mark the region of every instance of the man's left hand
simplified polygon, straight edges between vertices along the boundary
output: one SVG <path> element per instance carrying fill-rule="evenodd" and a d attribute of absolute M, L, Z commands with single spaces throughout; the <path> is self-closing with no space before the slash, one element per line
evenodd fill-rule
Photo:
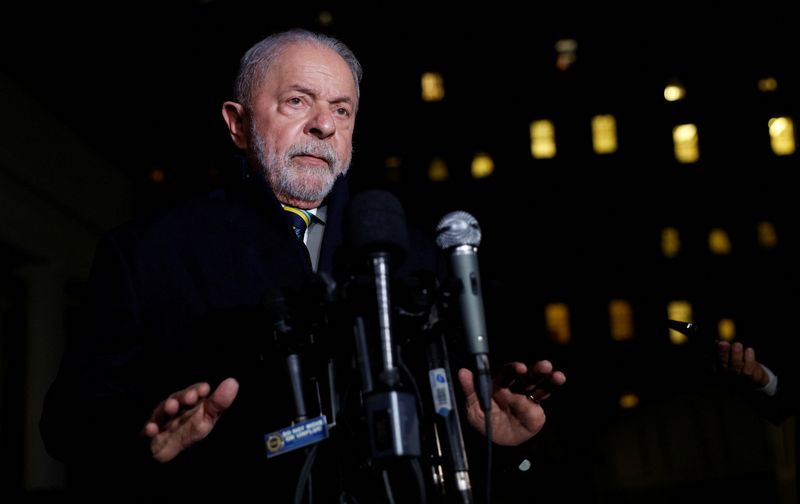
<path fill-rule="evenodd" d="M 541 430 L 545 422 L 545 414 L 540 402 L 548 398 L 554 390 L 565 383 L 567 377 L 560 371 L 556 371 L 550 361 L 542 360 L 530 366 L 520 362 L 514 362 L 505 365 L 495 380 L 491 404 L 492 439 L 495 444 L 510 446 L 518 445 L 530 439 Z M 466 398 L 467 419 L 474 428 L 485 435 L 484 413 L 481 409 L 474 385 L 472 372 L 466 369 L 460 369 L 458 376 Z"/>

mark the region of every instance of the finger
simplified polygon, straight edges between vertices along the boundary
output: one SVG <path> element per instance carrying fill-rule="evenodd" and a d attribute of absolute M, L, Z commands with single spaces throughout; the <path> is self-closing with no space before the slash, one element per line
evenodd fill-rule
<path fill-rule="evenodd" d="M 755 351 L 751 348 L 746 348 L 744 351 L 742 374 L 752 378 L 757 364 L 755 360 Z"/>
<path fill-rule="evenodd" d="M 239 387 L 238 381 L 233 378 L 228 378 L 222 381 L 214 392 L 208 399 L 206 404 L 205 412 L 207 416 L 213 419 L 217 417 L 232 404 L 238 393 Z"/>
<path fill-rule="evenodd" d="M 197 403 L 199 398 L 207 396 L 210 390 L 209 384 L 204 382 L 198 382 L 174 394 L 173 397 L 179 401 L 182 406 L 192 406 Z"/>
<path fill-rule="evenodd" d="M 160 430 L 158 424 L 154 422 L 150 421 L 145 424 L 143 431 L 143 435 L 149 438 L 154 438 L 158 434 Z"/>
<path fill-rule="evenodd" d="M 746 348 L 744 354 L 744 364 L 743 373 L 750 381 L 754 387 L 764 387 L 769 383 L 769 379 L 762 367 L 758 362 L 756 358 L 755 351 L 753 348 Z"/>
<path fill-rule="evenodd" d="M 727 370 L 730 366 L 730 359 L 731 347 L 729 342 L 725 341 L 720 341 L 718 344 L 718 353 L 719 361 L 723 369 Z"/>
<path fill-rule="evenodd" d="M 150 417 L 149 421 L 155 423 L 159 426 L 163 426 L 165 424 L 176 415 L 180 408 L 179 402 L 171 397 L 161 402 L 154 410 Z"/>
<path fill-rule="evenodd" d="M 458 378 L 464 394 L 467 398 L 475 394 L 475 391 L 473 379 L 473 373 L 469 370 L 465 368 L 461 368 L 458 373 Z"/>
<path fill-rule="evenodd" d="M 736 374 L 740 374 L 742 370 L 744 364 L 743 347 L 741 343 L 737 342 L 731 346 L 731 362 L 730 360 L 731 371 Z"/>
<path fill-rule="evenodd" d="M 540 360 L 535 363 L 530 369 L 529 374 L 532 377 L 537 379 L 543 375 L 550 375 L 553 371 L 553 366 L 551 362 L 547 360 Z"/>
<path fill-rule="evenodd" d="M 496 387 L 503 388 L 524 388 L 526 374 L 528 370 L 527 366 L 521 362 L 513 362 L 505 364 L 501 367 L 494 380 Z"/>
<path fill-rule="evenodd" d="M 553 371 L 552 373 L 538 381 L 536 386 L 529 395 L 536 401 L 541 401 L 550 397 L 554 391 L 563 385 L 566 381 L 566 375 L 560 371 Z"/>

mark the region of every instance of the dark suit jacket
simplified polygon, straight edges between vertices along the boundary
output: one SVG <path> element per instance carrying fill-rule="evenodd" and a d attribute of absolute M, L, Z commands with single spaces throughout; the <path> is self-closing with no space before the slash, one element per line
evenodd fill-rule
<path fill-rule="evenodd" d="M 47 397 L 40 426 L 49 453 L 68 463 L 70 481 L 107 497 L 130 494 L 150 500 L 148 496 L 195 493 L 208 497 L 216 491 L 245 495 L 274 495 L 277 502 L 287 502 L 285 489 L 293 491 L 300 457 L 288 455 L 267 462 L 261 436 L 289 424 L 293 416 L 287 396 L 289 389 L 280 360 L 269 353 L 269 325 L 264 322 L 261 300 L 270 289 L 297 288 L 312 274 L 304 262 L 300 244 L 285 221 L 283 211 L 262 176 L 252 175 L 225 191 L 217 189 L 206 198 L 142 222 L 130 223 L 101 236 L 89 282 L 86 322 L 77 340 L 69 342 L 61 370 Z M 241 392 L 209 437 L 164 466 L 150 461 L 148 445 L 139 433 L 154 407 L 171 393 L 203 380 L 214 386 L 229 375 L 239 380 Z M 320 271 L 332 271 L 334 251 L 342 241 L 342 211 L 347 199 L 346 181 L 341 177 L 328 199 L 327 221 L 319 264 Z"/>

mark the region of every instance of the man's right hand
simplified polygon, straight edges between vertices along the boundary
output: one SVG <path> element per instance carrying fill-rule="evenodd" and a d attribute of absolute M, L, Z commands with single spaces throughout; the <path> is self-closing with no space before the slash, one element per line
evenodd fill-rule
<path fill-rule="evenodd" d="M 718 359 L 723 371 L 742 379 L 750 386 L 754 388 L 758 388 L 766 386 L 769 381 L 769 377 L 761 365 L 756 359 L 754 349 L 749 347 L 744 347 L 740 342 L 732 343 L 721 341 L 718 344 Z"/>
<path fill-rule="evenodd" d="M 206 383 L 198 383 L 172 394 L 155 408 L 149 420 L 144 426 L 143 434 L 150 439 L 150 446 L 152 457 L 162 463 L 170 461 L 186 448 L 203 439 L 210 433 L 220 416 L 233 402 L 238 392 L 239 384 L 234 378 L 226 378 L 209 397 L 210 385 Z"/>

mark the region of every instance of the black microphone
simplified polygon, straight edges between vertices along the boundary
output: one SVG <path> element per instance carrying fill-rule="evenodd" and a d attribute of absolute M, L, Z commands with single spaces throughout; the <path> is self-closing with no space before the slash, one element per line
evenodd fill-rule
<path fill-rule="evenodd" d="M 373 390 L 371 383 L 363 379 L 367 420 L 372 457 L 376 459 L 405 456 L 418 457 L 421 452 L 418 420 L 415 397 L 411 394 L 399 391 L 400 377 L 396 348 L 392 332 L 392 308 L 390 283 L 392 267 L 401 263 L 406 257 L 408 246 L 408 235 L 403 207 L 393 194 L 385 191 L 370 190 L 353 197 L 346 210 L 346 236 L 349 248 L 354 252 L 358 261 L 366 265 L 370 273 L 372 302 L 367 302 L 366 298 L 355 307 L 359 312 L 355 319 L 357 343 L 357 348 L 363 346 L 364 341 L 373 338 L 363 338 L 366 329 L 376 329 L 380 359 L 378 379 L 380 386 Z M 377 304 L 377 311 L 370 316 L 363 312 L 365 306 Z M 372 373 L 368 366 L 362 366 L 362 374 Z M 360 356 L 368 353 L 359 348 Z"/>
<path fill-rule="evenodd" d="M 310 344 L 309 336 L 297 327 L 291 317 L 290 310 L 282 289 L 271 289 L 264 297 L 262 304 L 266 309 L 272 322 L 274 342 L 278 348 L 285 352 L 285 360 L 287 374 L 290 382 L 295 411 L 295 417 L 294 422 L 303 422 L 308 418 L 307 414 L 301 358 L 302 349 Z"/>
<path fill-rule="evenodd" d="M 436 227 L 436 241 L 438 246 L 449 254 L 451 270 L 457 290 L 454 294 L 458 297 L 467 349 L 475 358 L 476 370 L 474 381 L 481 409 L 488 413 L 491 408 L 492 381 L 489 368 L 488 351 L 488 341 L 477 256 L 477 252 L 481 237 L 481 231 L 477 221 L 471 214 L 463 211 L 454 211 L 444 216 Z"/>
<path fill-rule="evenodd" d="M 370 190 L 353 197 L 346 210 L 347 235 L 351 249 L 355 252 L 358 259 L 367 263 L 367 268 L 371 271 L 378 314 L 377 320 L 381 360 L 381 368 L 379 379 L 390 388 L 396 386 L 399 380 L 399 374 L 396 364 L 396 353 L 392 333 L 390 286 L 390 274 L 392 266 L 402 263 L 407 253 L 408 245 L 408 236 L 404 210 L 395 196 L 388 192 L 379 190 Z"/>

